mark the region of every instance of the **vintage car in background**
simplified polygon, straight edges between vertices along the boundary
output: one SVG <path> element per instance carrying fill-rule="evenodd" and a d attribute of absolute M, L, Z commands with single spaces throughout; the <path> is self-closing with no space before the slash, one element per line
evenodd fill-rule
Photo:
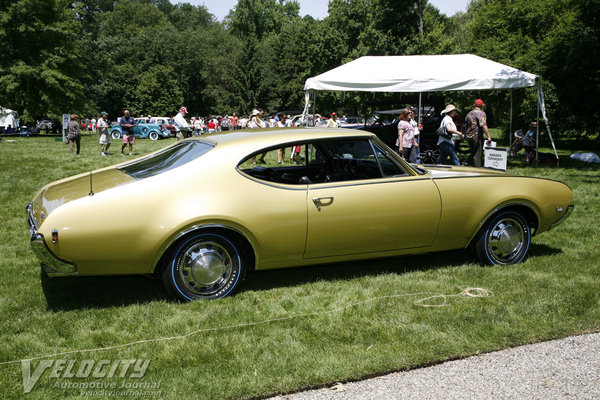
<path fill-rule="evenodd" d="M 424 167 L 408 164 L 373 134 L 359 130 L 339 129 L 297 128 L 293 129 L 267 129 L 206 135 L 184 140 L 136 160 L 63 179 L 45 186 L 36 193 L 27 207 L 31 246 L 49 276 L 117 274 L 155 274 L 160 277 L 168 291 L 182 301 L 220 298 L 230 294 L 239 287 L 247 271 L 424 253 L 472 247 L 482 263 L 506 265 L 519 263 L 527 256 L 532 236 L 548 231 L 566 218 L 573 208 L 573 193 L 566 184 L 553 180 L 510 175 L 493 170 L 446 166 Z M 293 147 L 302 152 L 301 163 L 277 162 L 277 149 Z M 114 206 L 133 203 L 125 218 Z M 254 164 L 264 153 L 264 164 Z"/>
<path fill-rule="evenodd" d="M 151 124 L 140 121 L 133 127 L 133 133 L 136 138 L 148 138 L 152 140 L 157 140 L 161 138 L 167 138 L 170 136 L 170 132 L 164 127 L 158 124 Z M 114 139 L 118 139 L 122 137 L 122 127 L 117 123 L 112 126 L 110 130 L 111 137 Z"/>
<path fill-rule="evenodd" d="M 48 119 L 44 119 L 39 121 L 36 123 L 36 128 L 39 130 L 47 130 L 45 131 L 52 130 L 54 127 L 54 123 L 52 120 Z"/>
<path fill-rule="evenodd" d="M 439 159 L 440 152 L 437 145 L 438 137 L 436 131 L 441 122 L 442 118 L 435 106 L 422 106 L 421 113 L 421 118 L 423 129 L 420 133 L 419 141 L 420 159 L 420 163 L 425 164 L 436 164 Z M 392 148 L 397 149 L 396 144 L 398 137 L 398 129 L 399 115 L 403 109 L 393 109 L 374 112 L 365 125 L 354 128 L 361 129 L 374 133 L 387 145 Z M 462 147 L 457 147 L 457 151 L 462 151 Z"/>
<path fill-rule="evenodd" d="M 344 128 L 355 129 L 362 129 L 365 125 L 365 117 L 361 116 L 346 116 L 344 117 L 340 117 L 339 119 L 339 123 L 340 127 Z"/>
<path fill-rule="evenodd" d="M 173 118 L 165 117 L 152 117 L 155 119 L 155 123 L 159 124 L 165 128 L 169 131 L 171 136 L 175 136 L 176 134 L 175 122 L 174 122 Z"/>

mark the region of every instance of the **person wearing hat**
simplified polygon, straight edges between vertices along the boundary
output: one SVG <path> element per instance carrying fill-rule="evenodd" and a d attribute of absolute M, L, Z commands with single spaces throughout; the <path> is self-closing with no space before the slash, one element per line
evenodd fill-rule
<path fill-rule="evenodd" d="M 329 128 L 337 128 L 339 127 L 339 123 L 337 119 L 337 115 L 334 111 L 332 114 L 331 112 L 331 117 L 332 118 L 328 119 L 326 127 Z"/>
<path fill-rule="evenodd" d="M 181 107 L 178 114 L 174 118 L 174 125 L 176 130 L 176 134 L 177 140 L 183 140 L 187 135 L 190 129 L 188 124 L 185 118 L 187 111 L 186 107 Z"/>
<path fill-rule="evenodd" d="M 101 112 L 100 117 L 97 122 L 97 128 L 99 135 L 99 142 L 102 156 L 107 156 L 108 149 L 111 144 L 111 138 L 109 132 L 109 127 L 107 119 L 107 112 Z"/>
<path fill-rule="evenodd" d="M 457 135 L 462 138 L 465 136 L 459 131 L 457 129 L 453 118 L 456 114 L 457 110 L 453 104 L 449 104 L 441 113 L 443 117 L 441 124 L 445 129 L 446 133 L 452 136 L 448 137 L 440 135 L 437 144 L 440 150 L 440 155 L 438 160 L 438 164 L 444 164 L 447 158 L 449 157 L 453 165 L 460 165 L 459 159 L 457 153 L 456 153 L 454 144 L 452 140 L 453 135 Z"/>
<path fill-rule="evenodd" d="M 465 118 L 466 131 L 465 135 L 469 142 L 470 148 L 470 153 L 464 164 L 467 165 L 472 165 L 479 168 L 482 164 L 483 146 L 483 134 L 485 133 L 487 137 L 486 143 L 489 144 L 492 140 L 488 128 L 486 118 L 486 114 L 482 109 L 484 104 L 482 99 L 477 99 L 474 104 L 474 109 L 469 112 Z"/>
<path fill-rule="evenodd" d="M 257 109 L 254 109 L 249 119 L 248 126 L 248 128 L 253 129 L 266 128 L 266 125 L 262 118 L 264 115 L 264 110 L 261 108 Z"/>

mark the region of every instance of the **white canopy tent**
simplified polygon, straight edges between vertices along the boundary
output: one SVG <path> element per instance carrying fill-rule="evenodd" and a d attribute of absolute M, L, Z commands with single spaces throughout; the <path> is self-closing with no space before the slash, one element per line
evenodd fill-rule
<path fill-rule="evenodd" d="M 542 89 L 539 76 L 471 54 L 452 55 L 377 56 L 365 56 L 306 80 L 305 85 L 305 104 L 304 115 L 309 111 L 310 90 L 417 93 L 441 91 L 476 90 L 511 89 L 511 100 L 510 129 L 512 133 L 512 89 L 537 86 L 538 100 L 538 121 L 541 110 L 556 157 L 558 158 L 546 114 Z M 539 122 L 536 140 L 536 161 L 539 139 Z"/>
<path fill-rule="evenodd" d="M 0 127 L 6 130 L 9 126 L 15 129 L 19 128 L 20 119 L 19 121 L 19 116 L 17 112 L 8 108 L 0 107 Z"/>

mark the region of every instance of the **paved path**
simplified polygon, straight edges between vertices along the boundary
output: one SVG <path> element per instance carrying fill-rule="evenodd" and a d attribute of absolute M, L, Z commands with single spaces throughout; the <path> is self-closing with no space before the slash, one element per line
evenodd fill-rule
<path fill-rule="evenodd" d="M 435 366 L 397 373 L 353 383 L 339 384 L 334 387 L 274 397 L 273 400 L 349 400 L 449 399 L 600 399 L 600 333 L 594 333 L 513 348 L 455 361 L 448 362 Z"/>

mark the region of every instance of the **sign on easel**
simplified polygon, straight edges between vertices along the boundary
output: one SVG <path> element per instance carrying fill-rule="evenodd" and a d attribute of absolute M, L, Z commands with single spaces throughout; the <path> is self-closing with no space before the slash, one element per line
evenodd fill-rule
<path fill-rule="evenodd" d="M 495 142 L 491 142 L 491 146 L 484 146 L 484 167 L 499 170 L 506 171 L 507 167 L 507 157 L 508 159 L 507 149 L 495 147 Z"/>

